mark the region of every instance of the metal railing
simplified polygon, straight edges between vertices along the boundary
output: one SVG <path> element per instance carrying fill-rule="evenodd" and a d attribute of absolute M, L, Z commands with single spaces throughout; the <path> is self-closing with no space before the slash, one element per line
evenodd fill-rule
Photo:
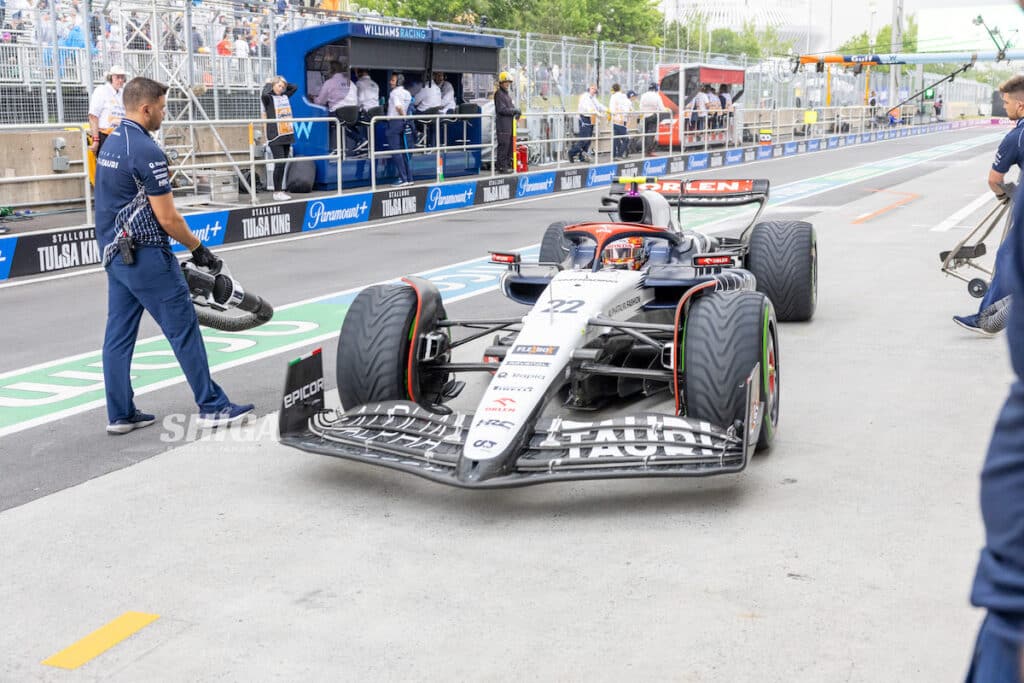
<path fill-rule="evenodd" d="M 293 123 L 326 123 L 333 126 L 331 133 L 335 148 L 326 154 L 281 159 L 265 158 L 261 131 L 266 119 L 228 119 L 208 121 L 165 121 L 162 133 L 177 128 L 216 126 L 226 138 L 232 126 L 240 131 L 235 143 L 229 148 L 200 153 L 202 158 L 191 157 L 171 165 L 171 172 L 189 179 L 175 188 L 177 197 L 197 197 L 200 203 L 239 205 L 260 203 L 259 194 L 253 190 L 259 168 L 277 164 L 299 159 L 332 161 L 337 175 L 336 196 L 346 191 L 342 181 L 345 161 L 369 161 L 371 191 L 377 189 L 380 165 L 397 154 L 434 156 L 434 183 L 444 182 L 445 154 L 479 151 L 484 162 L 490 156 L 490 177 L 495 176 L 494 150 L 496 145 L 494 119 L 492 114 L 438 114 L 401 117 L 376 116 L 369 122 L 367 152 L 356 155 L 349 152 L 344 128 L 334 116 L 289 119 Z M 576 144 L 588 146 L 590 167 L 623 160 L 615 155 L 616 143 L 627 148 L 626 158 L 642 161 L 647 155 L 671 156 L 683 153 L 744 148 L 845 135 L 859 135 L 903 125 L 926 123 L 917 116 L 915 106 L 906 106 L 897 124 L 879 117 L 879 110 L 867 107 L 838 107 L 813 110 L 816 116 L 806 116 L 809 110 L 779 109 L 737 109 L 733 116 L 710 117 L 704 127 L 679 125 L 678 136 L 665 132 L 676 124 L 670 111 L 656 114 L 663 125 L 647 133 L 642 112 L 627 114 L 626 133 L 617 135 L 605 117 L 584 138 L 574 131 L 573 121 L 580 119 L 579 111 L 527 115 L 517 140 L 529 150 L 530 171 L 559 169 L 573 165 L 566 154 Z M 79 137 L 81 156 L 69 160 L 70 171 L 0 178 L 0 186 L 41 182 L 80 180 L 81 197 L 15 204 L 14 208 L 61 204 L 78 204 L 85 209 L 85 222 L 79 228 L 94 224 L 92 193 L 88 175 L 88 136 L 84 126 L 70 127 L 58 124 L 28 124 L 16 126 L 0 126 L 0 133 L 45 132 Z M 376 124 L 398 119 L 425 123 L 433 132 L 433 144 L 419 144 L 403 150 L 379 149 Z M 200 190 L 199 176 L 220 170 L 232 170 L 241 193 L 249 192 L 248 201 L 210 202 Z M 483 134 L 480 143 L 470 143 L 466 131 L 471 121 L 479 121 Z M 461 122 L 463 131 L 454 141 L 445 137 L 453 122 Z"/>
<path fill-rule="evenodd" d="M 487 143 L 468 144 L 467 122 L 475 120 L 493 119 L 493 115 L 475 114 L 414 114 L 406 116 L 376 116 L 371 119 L 369 127 L 369 142 L 368 146 L 370 166 L 371 190 L 377 190 L 377 161 L 382 157 L 386 160 L 399 154 L 433 154 L 435 158 L 435 182 L 443 181 L 444 153 L 451 151 L 469 152 L 475 150 L 487 150 L 495 148 L 495 128 L 492 123 L 490 130 L 490 139 Z M 413 147 L 399 150 L 377 150 L 376 123 L 381 122 L 385 123 L 394 120 L 405 121 L 413 126 L 413 134 L 416 135 L 415 124 L 419 121 L 432 123 L 434 145 L 417 145 Z M 452 145 L 442 144 L 445 140 L 443 134 L 448 126 L 441 127 L 449 121 L 463 121 L 463 134 L 459 140 L 460 144 Z M 491 175 L 495 174 L 493 162 L 491 168 Z M 403 133 L 403 139 L 408 133 Z"/>

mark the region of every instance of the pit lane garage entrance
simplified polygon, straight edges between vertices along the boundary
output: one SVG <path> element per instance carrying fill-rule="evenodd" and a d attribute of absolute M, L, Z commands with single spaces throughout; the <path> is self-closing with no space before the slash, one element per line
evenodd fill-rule
<path fill-rule="evenodd" d="M 353 75 L 356 69 L 366 69 L 379 88 L 381 109 L 376 115 L 386 115 L 389 78 L 394 71 L 404 73 L 406 88 L 415 93 L 416 84 L 426 82 L 436 70 L 442 72 L 453 86 L 459 114 L 479 113 L 479 106 L 469 103 L 465 83 L 478 82 L 481 76 L 495 77 L 499 69 L 499 52 L 504 45 L 503 38 L 427 28 L 356 22 L 341 22 L 285 33 L 277 38 L 277 72 L 299 88 L 290 101 L 295 118 L 329 116 L 327 109 L 312 102 L 320 86 L 331 74 L 331 62 L 338 62 Z M 295 156 L 326 155 L 335 147 L 334 124 L 323 122 L 297 122 L 295 126 Z M 480 170 L 481 150 L 449 150 L 443 154 L 444 176 L 449 177 L 477 174 Z M 477 145 L 481 143 L 482 127 L 479 119 L 465 120 L 452 119 L 442 124 L 442 139 L 454 144 Z M 342 162 L 342 182 L 345 187 L 370 185 L 370 159 L 363 157 Z M 336 162 L 329 160 L 317 160 L 315 188 L 323 190 L 335 190 L 338 183 Z M 416 179 L 434 179 L 437 168 L 435 154 L 412 154 L 411 169 Z M 377 183 L 384 183 L 397 177 L 392 163 L 382 156 L 377 162 Z M 384 122 L 377 124 L 374 137 L 376 150 L 387 149 Z"/>

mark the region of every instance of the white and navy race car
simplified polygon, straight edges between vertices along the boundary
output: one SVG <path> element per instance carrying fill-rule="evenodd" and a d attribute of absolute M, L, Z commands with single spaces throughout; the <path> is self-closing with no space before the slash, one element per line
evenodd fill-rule
<path fill-rule="evenodd" d="M 336 373 L 342 410 L 325 410 L 322 364 L 318 351 L 290 364 L 280 416 L 280 442 L 299 449 L 393 468 L 461 487 L 492 488 L 581 479 L 710 475 L 743 471 L 755 449 L 769 448 L 778 425 L 780 389 L 778 320 L 810 320 L 816 307 L 816 239 L 812 225 L 801 222 L 753 222 L 736 237 L 719 237 L 681 229 L 671 207 L 759 203 L 758 216 L 768 195 L 767 180 L 679 182 L 633 178 L 605 204 L 619 219 L 548 227 L 537 264 L 525 264 L 518 253 L 492 253 L 492 262 L 507 266 L 500 285 L 506 297 L 530 308 L 516 317 L 475 320 L 449 319 L 434 284 L 418 277 L 362 290 L 349 309 L 339 335 Z M 473 412 L 452 411 L 446 404 L 466 387 L 456 376 L 468 372 L 490 373 L 489 381 Z M 628 412 L 628 403 L 660 394 L 672 400 L 670 410 Z M 493 336 L 482 360 L 458 361 L 461 346 Z M 616 417 L 593 420 L 592 410 L 616 407 Z"/>

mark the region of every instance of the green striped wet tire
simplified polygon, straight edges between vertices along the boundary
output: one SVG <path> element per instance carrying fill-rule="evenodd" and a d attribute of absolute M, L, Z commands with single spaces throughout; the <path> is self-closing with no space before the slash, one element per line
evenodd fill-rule
<path fill-rule="evenodd" d="M 816 235 L 813 225 L 805 221 L 782 220 L 757 223 L 751 230 L 746 266 L 756 277 L 758 291 L 768 295 L 775 307 L 778 320 L 784 322 L 808 321 L 814 316 L 817 300 L 817 252 Z"/>
<path fill-rule="evenodd" d="M 699 297 L 692 304 L 685 320 L 681 350 L 683 396 L 687 415 L 708 421 L 720 427 L 727 427 L 744 418 L 746 409 L 745 381 L 756 363 L 760 362 L 761 399 L 765 408 L 757 449 L 764 450 L 772 444 L 778 423 L 780 386 L 777 322 L 772 301 L 760 292 L 747 291 L 711 292 Z"/>
<path fill-rule="evenodd" d="M 337 385 L 342 405 L 346 409 L 367 403 L 382 401 L 409 400 L 406 378 L 408 364 L 409 336 L 417 310 L 417 296 L 409 285 L 372 285 L 359 292 L 348 309 L 342 324 L 338 342 L 336 370 Z"/>

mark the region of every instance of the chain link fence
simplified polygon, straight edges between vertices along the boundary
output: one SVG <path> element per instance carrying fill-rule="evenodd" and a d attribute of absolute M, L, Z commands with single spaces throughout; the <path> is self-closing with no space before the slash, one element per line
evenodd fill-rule
<path fill-rule="evenodd" d="M 198 4 L 185 0 L 110 0 L 90 16 L 85 2 L 77 5 L 83 12 L 42 2 L 20 14 L 17 43 L 0 43 L 0 123 L 83 123 L 87 117 L 89 91 L 114 64 L 124 66 L 131 76 L 145 75 L 197 93 L 203 110 L 187 106 L 185 96 L 169 95 L 169 108 L 173 117 L 247 118 L 258 114 L 258 91 L 275 70 L 275 37 L 281 33 L 340 20 L 411 22 L 365 14 L 332 13 L 291 6 L 279 13 L 270 6 L 206 0 Z M 657 64 L 718 63 L 746 67 L 745 107 L 824 107 L 831 96 L 832 105 L 864 104 L 867 92 L 878 91 L 880 105 L 887 104 L 888 76 L 868 71 L 858 75 L 838 70 L 831 75 L 792 72 L 788 59 L 749 60 L 742 57 L 510 31 L 430 21 L 427 26 L 501 36 L 506 41 L 500 57 L 502 68 L 513 74 L 516 99 L 526 112 L 555 112 L 576 109 L 578 97 L 591 82 L 599 84 L 599 95 L 606 98 L 613 83 L 640 93 L 657 80 Z M 983 113 L 993 88 L 964 78 L 941 85 L 940 92 L 948 104 L 958 103 L 964 113 Z M 901 89 L 913 92 L 939 76 L 911 74 L 901 79 Z"/>

